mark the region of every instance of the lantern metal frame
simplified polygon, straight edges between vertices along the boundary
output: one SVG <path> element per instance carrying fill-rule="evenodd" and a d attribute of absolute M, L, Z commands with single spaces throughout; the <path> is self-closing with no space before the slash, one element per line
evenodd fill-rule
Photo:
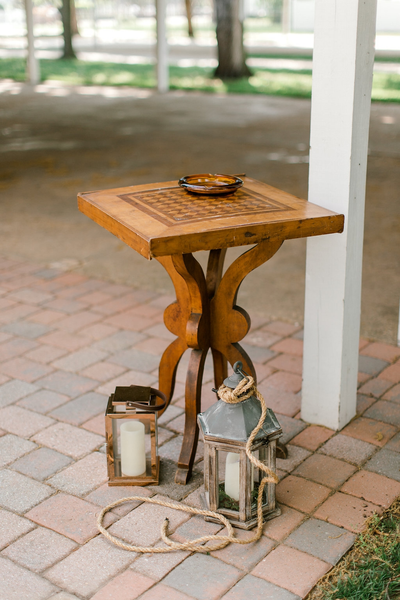
<path fill-rule="evenodd" d="M 254 497 L 255 483 L 259 484 L 265 475 L 262 470 L 254 467 L 246 453 L 247 442 L 258 424 L 262 413 L 260 401 L 254 395 L 240 401 L 240 394 L 237 403 L 226 403 L 218 398 L 217 402 L 197 417 L 200 431 L 204 442 L 204 493 L 201 497 L 204 508 L 222 514 L 236 527 L 248 530 L 258 523 L 257 504 Z M 272 409 L 267 409 L 265 419 L 250 448 L 251 454 L 258 453 L 258 459 L 272 471 L 276 473 L 276 460 L 277 440 L 282 436 L 282 429 Z M 238 492 L 238 511 L 220 504 L 220 468 L 219 459 L 222 453 L 234 453 L 239 455 Z M 276 483 L 270 482 L 264 487 L 262 509 L 263 519 L 268 520 L 280 514 L 281 510 L 276 504 Z M 239 360 L 233 367 L 234 373 L 224 380 L 224 386 L 234 390 L 243 378 L 248 379 L 242 368 L 242 364 Z M 212 517 L 205 517 L 208 521 L 220 522 Z M 225 469 L 225 482 L 227 474 Z"/>
<path fill-rule="evenodd" d="M 202 503 L 205 509 L 223 514 L 235 527 L 249 530 L 258 524 L 257 507 L 251 497 L 252 465 L 246 454 L 246 442 L 242 442 L 226 439 L 217 438 L 203 434 L 204 446 L 204 492 L 201 496 Z M 239 511 L 220 507 L 219 502 L 219 452 L 233 452 L 239 454 L 240 458 L 239 487 Z M 259 452 L 259 460 L 268 466 L 272 471 L 276 473 L 276 441 L 283 434 L 280 430 L 267 438 L 256 442 L 251 447 L 251 453 Z M 262 510 L 264 521 L 271 519 L 281 514 L 281 510 L 276 504 L 276 483 L 267 483 L 264 489 L 267 501 L 262 503 Z M 219 523 L 217 519 L 206 517 L 207 521 Z"/>
<path fill-rule="evenodd" d="M 105 415 L 105 426 L 107 453 L 108 486 L 143 486 L 159 483 L 160 459 L 158 455 L 158 436 L 157 413 L 166 406 L 166 398 L 164 394 L 155 388 L 133 385 L 128 387 L 117 387 L 114 394 L 109 397 Z M 151 472 L 149 475 L 131 476 L 122 475 L 121 468 L 121 457 L 118 451 L 118 441 L 117 436 L 118 420 L 140 420 L 145 426 L 146 435 L 150 435 L 150 466 L 146 460 L 146 473 Z M 156 400 L 161 398 L 161 402 Z"/>

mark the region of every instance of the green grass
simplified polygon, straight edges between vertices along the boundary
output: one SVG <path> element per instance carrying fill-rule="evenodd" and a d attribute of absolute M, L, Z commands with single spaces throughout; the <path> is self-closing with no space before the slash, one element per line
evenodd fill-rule
<path fill-rule="evenodd" d="M 300 54 L 295 54 L 263 52 L 249 52 L 249 56 L 253 57 L 262 58 L 290 59 L 295 60 L 307 60 L 312 61 L 312 49 L 310 53 L 302 55 Z M 386 56 L 375 56 L 375 62 L 390 63 L 400 63 L 400 56 L 392 56 L 394 57 Z"/>
<path fill-rule="evenodd" d="M 366 529 L 358 538 L 353 548 L 338 564 L 335 568 L 322 579 L 317 587 L 307 596 L 307 600 L 400 600 L 400 498 L 380 517 L 376 515 L 369 520 Z"/>
<path fill-rule="evenodd" d="M 310 67 L 311 69 L 312 54 L 303 54 L 305 55 L 297 54 L 291 54 L 264 52 L 254 52 L 250 49 L 248 52 L 248 56 L 257 58 L 276 59 L 300 60 L 306 60 L 310 61 Z"/>
<path fill-rule="evenodd" d="M 213 69 L 200 67 L 186 67 L 170 66 L 170 87 L 174 90 L 197 91 L 223 93 L 251 93 L 304 98 L 311 98 L 312 70 L 301 70 L 254 68 L 252 77 L 238 80 L 223 81 L 213 77 Z M 40 64 L 42 81 L 57 80 L 73 85 L 90 85 L 131 86 L 145 88 L 155 88 L 156 82 L 154 66 L 149 64 L 138 64 L 132 65 L 101 62 L 85 62 L 77 60 L 41 60 Z M 389 73 L 374 73 L 372 99 L 377 101 L 400 102 L 400 75 Z M 0 59 L 0 78 L 9 78 L 18 81 L 25 81 L 25 60 L 17 58 Z"/>
<path fill-rule="evenodd" d="M 254 70 L 254 75 L 247 79 L 224 81 L 214 78 L 212 68 L 170 66 L 170 88 L 176 90 L 199 91 L 223 93 L 229 92 L 238 93 L 254 93 L 273 94 L 302 97 L 310 97 L 311 87 L 311 71 L 299 71 L 258 69 Z M 68 84 L 87 85 L 133 86 L 147 88 L 154 88 L 156 84 L 155 71 L 154 66 L 149 64 L 134 64 L 136 65 L 96 62 L 85 62 L 77 60 L 40 60 L 41 80 L 59 80 Z M 0 78 L 10 78 L 20 82 L 26 80 L 24 59 L 12 58 L 0 60 Z"/>

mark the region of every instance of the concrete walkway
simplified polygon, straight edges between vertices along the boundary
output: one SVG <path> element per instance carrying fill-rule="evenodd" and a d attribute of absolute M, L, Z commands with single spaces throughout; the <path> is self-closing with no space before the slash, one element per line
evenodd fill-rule
<path fill-rule="evenodd" d="M 0 260 L 0 456 L 0 597 L 5 600 L 195 600 L 267 600 L 300 600 L 351 546 L 372 512 L 381 513 L 400 493 L 400 349 L 391 345 L 360 340 L 358 417 L 339 433 L 303 422 L 300 417 L 302 334 L 301 327 L 253 314 L 253 327 L 244 344 L 255 363 L 260 390 L 280 421 L 289 450 L 288 460 L 278 460 L 279 484 L 276 491 L 283 515 L 265 524 L 262 540 L 245 547 L 230 546 L 206 556 L 180 552 L 164 555 L 137 555 L 113 546 L 96 531 L 96 517 L 101 507 L 118 498 L 133 495 L 151 496 L 155 494 L 197 506 L 202 483 L 202 447 L 200 443 L 192 481 L 186 487 L 172 483 L 182 437 L 184 377 L 187 360 L 184 356 L 173 403 L 160 420 L 161 485 L 144 488 L 107 487 L 104 435 L 104 410 L 108 395 L 119 385 L 141 384 L 157 386 L 157 366 L 162 352 L 173 337 L 162 324 L 162 314 L 171 297 L 28 262 L 4 258 Z M 219 526 L 169 509 L 131 503 L 113 510 L 107 521 L 111 531 L 131 543 L 159 545 L 161 521 L 168 515 L 175 540 L 188 539 L 219 530 Z M 207 369 L 202 397 L 203 410 L 215 401 L 210 365 Z"/>
<path fill-rule="evenodd" d="M 2 213 L 0 224 L 0 253 L 7 257 L 35 261 L 46 267 L 55 263 L 79 273 L 160 293 L 172 293 L 172 287 L 160 264 L 148 262 L 77 211 L 76 194 L 81 191 L 176 179 L 185 174 L 199 172 L 243 173 L 304 198 L 307 194 L 310 101 L 250 95 L 214 95 L 176 92 L 161 96 L 149 90 L 102 87 L 71 87 L 52 82 L 33 87 L 4 80 L 0 85 L 0 112 L 2 119 L 0 142 L 0 166 Z M 397 199 L 400 186 L 400 105 L 375 103 L 372 107 L 367 192 L 362 299 L 362 336 L 396 344 L 400 291 L 400 204 Z M 252 314 L 256 312 L 271 320 L 276 319 L 302 324 L 303 315 L 305 243 L 302 239 L 287 242 L 272 260 L 247 278 L 240 290 L 239 302 Z"/>

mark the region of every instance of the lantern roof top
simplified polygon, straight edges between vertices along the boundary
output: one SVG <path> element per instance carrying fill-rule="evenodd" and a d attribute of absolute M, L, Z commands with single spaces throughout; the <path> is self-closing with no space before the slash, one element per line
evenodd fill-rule
<path fill-rule="evenodd" d="M 205 437 L 212 437 L 241 442 L 246 442 L 258 424 L 262 413 L 261 405 L 259 401 L 254 395 L 247 399 L 234 404 L 228 404 L 221 400 L 207 409 L 204 413 L 199 413 L 198 418 L 199 424 Z M 267 413 L 262 427 L 255 437 L 255 441 L 260 441 L 272 437 L 279 437 L 282 433 L 281 427 L 275 415 L 271 409 L 267 409 Z M 224 380 L 224 385 L 234 390 L 237 386 L 246 376 L 243 370 L 243 364 L 238 360 L 233 366 L 233 374 L 228 377 Z"/>
<path fill-rule="evenodd" d="M 246 442 L 257 425 L 261 416 L 261 407 L 260 403 L 256 397 L 252 396 L 250 398 L 236 404 L 228 404 L 220 400 L 210 407 L 205 412 L 198 414 L 198 421 L 205 438 L 214 438 L 225 439 L 231 441 Z M 282 430 L 280 425 L 274 413 L 271 409 L 267 409 L 267 414 L 262 427 L 255 438 L 255 442 L 274 437 L 280 437 Z"/>

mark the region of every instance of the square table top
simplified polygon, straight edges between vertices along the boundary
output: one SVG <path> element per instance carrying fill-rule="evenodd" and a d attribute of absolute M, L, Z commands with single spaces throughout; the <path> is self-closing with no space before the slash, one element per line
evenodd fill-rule
<path fill-rule="evenodd" d="M 153 257 L 246 245 L 252 245 L 264 240 L 289 239 L 342 232 L 344 224 L 344 216 L 330 211 L 261 182 L 246 177 L 242 188 L 230 195 L 201 195 L 189 193 L 179 186 L 177 181 L 173 181 L 82 193 L 78 195 L 79 210 L 148 259 Z"/>

